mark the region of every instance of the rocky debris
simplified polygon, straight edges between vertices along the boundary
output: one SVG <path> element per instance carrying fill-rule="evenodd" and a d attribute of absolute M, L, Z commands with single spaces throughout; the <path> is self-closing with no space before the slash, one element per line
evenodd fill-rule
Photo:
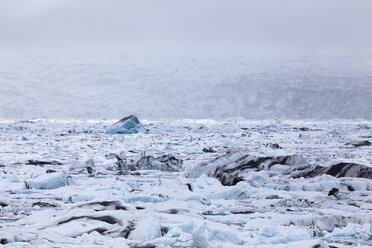
<path fill-rule="evenodd" d="M 95 216 L 87 215 L 83 215 L 81 216 L 74 216 L 65 220 L 58 222 L 57 226 L 58 225 L 64 224 L 75 220 L 83 219 L 87 219 L 96 220 L 108 223 L 109 224 L 114 224 L 121 223 L 121 221 L 110 215 Z"/>
<path fill-rule="evenodd" d="M 266 146 L 264 147 L 275 149 L 282 149 L 282 147 L 277 144 L 269 143 L 264 145 Z"/>
<path fill-rule="evenodd" d="M 203 163 L 193 168 L 186 173 L 186 177 L 198 177 L 204 174 L 217 178 L 222 184 L 227 186 L 236 185 L 238 182 L 243 181 L 245 176 L 251 171 L 270 170 L 276 165 L 284 165 L 286 168 L 278 168 L 284 172 L 282 173 L 287 173 L 291 171 L 291 166 L 296 165 L 306 165 L 307 163 L 305 159 L 300 155 L 293 155 L 273 157 L 255 157 L 243 152 L 234 152 L 228 153 L 220 157 L 209 163 Z"/>
<path fill-rule="evenodd" d="M 131 248 L 157 248 L 157 246 L 152 244 L 145 244 L 143 245 L 135 245 L 129 247 Z"/>
<path fill-rule="evenodd" d="M 367 166 L 354 163 L 339 163 L 334 165 L 333 165 L 325 169 L 324 174 L 327 174 L 336 177 L 352 177 L 363 178 L 372 179 L 372 167 L 367 167 Z"/>
<path fill-rule="evenodd" d="M 201 176 L 203 174 L 217 178 L 223 185 L 230 186 L 235 185 L 241 181 L 248 180 L 250 172 L 265 170 L 272 174 L 276 174 L 283 175 L 290 178 L 298 178 L 302 177 L 306 178 L 318 176 L 325 174 L 335 177 L 352 177 L 372 179 L 372 167 L 353 163 L 340 163 L 327 167 L 309 164 L 300 154 L 272 157 L 256 157 L 240 151 L 238 152 L 231 152 L 219 157 L 211 162 L 203 163 L 194 167 L 186 173 L 186 176 L 194 178 Z"/>
<path fill-rule="evenodd" d="M 50 203 L 46 202 L 34 202 L 32 205 L 32 207 L 38 207 L 42 208 L 51 207 L 57 207 L 57 205 L 55 204 Z"/>
<path fill-rule="evenodd" d="M 94 209 L 95 211 L 112 210 L 127 210 L 127 209 L 125 206 L 124 207 L 120 201 L 97 201 L 95 202 L 90 202 L 79 205 L 79 208 L 88 207 L 90 208 L 88 209 Z"/>
<path fill-rule="evenodd" d="M 0 201 L 0 206 L 3 207 L 7 207 L 9 205 L 7 203 L 1 202 Z"/>
<path fill-rule="evenodd" d="M 122 230 L 121 230 L 119 235 L 120 237 L 124 237 L 125 239 L 129 239 L 128 238 L 130 234 L 135 228 L 135 223 L 132 221 L 128 221 L 127 227 L 126 225 Z"/>
<path fill-rule="evenodd" d="M 123 173 L 123 172 L 128 171 L 135 171 L 136 169 L 136 168 L 133 163 L 128 163 L 126 159 L 127 158 L 122 158 L 118 156 L 117 157 L 117 161 L 116 163 L 118 167 L 118 170 Z"/>
<path fill-rule="evenodd" d="M 48 169 L 47 168 L 46 173 L 55 173 L 56 171 L 52 169 Z"/>
<path fill-rule="evenodd" d="M 281 198 L 277 195 L 275 194 L 273 195 L 269 195 L 266 197 L 264 198 L 267 199 L 271 199 L 269 200 L 273 199 L 277 199 Z"/>
<path fill-rule="evenodd" d="M 326 167 L 316 166 L 311 166 L 312 169 L 307 172 L 303 173 L 301 176 L 307 178 L 321 175 L 325 174 L 330 175 L 337 178 L 344 177 L 350 177 L 363 178 L 372 179 L 372 167 L 367 166 L 354 163 L 340 163 Z"/>
<path fill-rule="evenodd" d="M 27 160 L 26 164 L 29 165 L 37 165 L 41 166 L 46 165 L 63 165 L 63 164 L 59 162 L 54 160 L 53 161 L 49 161 L 33 160 Z"/>
<path fill-rule="evenodd" d="M 203 148 L 203 150 L 202 151 L 206 153 L 216 153 L 217 151 L 210 147 L 211 148 Z"/>
<path fill-rule="evenodd" d="M 127 171 L 133 171 L 137 168 L 134 167 L 134 160 L 130 160 L 130 162 L 128 162 L 125 154 L 124 151 L 121 151 L 120 154 L 113 153 L 107 154 L 104 156 L 109 159 L 114 159 L 114 157 L 117 161 L 115 163 L 117 166 L 117 170 L 121 173 L 123 173 Z"/>
<path fill-rule="evenodd" d="M 64 236 L 75 238 L 85 233 L 91 233 L 95 231 L 101 234 L 104 234 L 115 226 L 120 227 L 123 222 L 114 216 L 113 217 L 109 211 L 97 212 L 92 212 L 87 209 L 86 214 L 82 213 L 83 212 L 71 211 L 71 214 L 66 215 L 61 218 L 57 217 L 49 227 L 46 227 L 46 229 L 50 228 L 53 230 L 57 229 L 63 232 Z"/>
<path fill-rule="evenodd" d="M 355 148 L 365 146 L 371 146 L 372 144 L 370 141 L 366 140 L 365 141 L 355 142 L 350 142 L 345 144 L 345 145 L 349 145 L 355 147 Z"/>
<path fill-rule="evenodd" d="M 145 129 L 136 116 L 132 115 L 125 117 L 116 123 L 112 125 L 110 129 L 105 133 L 108 134 L 133 134 L 141 132 L 142 133 L 148 133 L 148 130 Z"/>
<path fill-rule="evenodd" d="M 127 159 L 123 151 L 118 155 L 114 153 L 110 154 L 110 157 L 114 157 L 117 159 L 116 164 L 118 169 L 121 173 L 126 174 L 131 171 L 146 170 L 150 170 L 173 171 L 181 171 L 183 167 L 183 161 L 180 159 L 178 159 L 174 156 L 169 154 L 167 155 L 163 155 L 159 157 L 155 157 L 152 153 L 143 151 L 134 159 Z"/>
<path fill-rule="evenodd" d="M 134 162 L 135 163 L 127 168 L 135 168 L 135 170 L 152 170 L 173 171 L 181 171 L 182 169 L 183 161 L 179 159 L 172 155 L 164 155 L 156 158 L 152 155 L 144 151 L 145 152 L 141 152 Z"/>

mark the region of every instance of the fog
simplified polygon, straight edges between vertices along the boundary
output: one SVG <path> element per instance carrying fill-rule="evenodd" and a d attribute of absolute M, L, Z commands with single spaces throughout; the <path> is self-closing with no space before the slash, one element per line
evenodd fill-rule
<path fill-rule="evenodd" d="M 328 49 L 329 48 L 348 49 L 352 48 L 369 49 L 372 43 L 372 16 L 370 12 L 372 8 L 372 2 L 368 0 L 315 0 L 311 1 L 301 0 L 156 0 L 0 0 L 0 46 L 8 48 L 53 48 L 57 49 L 74 47 L 81 48 L 104 48 L 137 46 L 149 49 L 155 48 L 206 49 L 226 49 L 258 47 L 270 48 L 295 48 L 299 49 L 312 48 Z"/>
<path fill-rule="evenodd" d="M 49 118 L 120 118 L 129 114 L 136 114 L 144 118 L 212 118 L 241 117 L 253 119 L 302 119 L 355 118 L 372 119 L 372 1 L 364 0 L 163 0 L 0 0 L 0 118 L 13 118 L 20 119 L 44 117 Z"/>

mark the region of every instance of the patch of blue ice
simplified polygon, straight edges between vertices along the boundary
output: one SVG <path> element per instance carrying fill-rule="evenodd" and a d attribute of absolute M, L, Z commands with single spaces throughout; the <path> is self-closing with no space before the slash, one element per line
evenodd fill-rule
<path fill-rule="evenodd" d="M 132 115 L 122 119 L 118 122 L 113 125 L 106 133 L 107 134 L 129 134 L 144 133 L 148 133 L 147 131 L 142 125 L 136 116 Z"/>

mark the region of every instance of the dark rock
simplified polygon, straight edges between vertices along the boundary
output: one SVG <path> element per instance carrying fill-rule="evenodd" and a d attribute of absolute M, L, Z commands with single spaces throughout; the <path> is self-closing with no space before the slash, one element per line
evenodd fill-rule
<path fill-rule="evenodd" d="M 42 165 L 40 166 L 47 165 L 63 165 L 63 164 L 57 161 L 49 161 L 33 160 L 27 160 L 26 164 L 31 165 Z"/>
<path fill-rule="evenodd" d="M 239 182 L 244 180 L 244 179 L 239 177 L 235 175 L 230 174 L 223 171 L 222 171 L 215 173 L 215 177 L 220 181 L 222 185 L 229 186 L 235 185 Z"/>
<path fill-rule="evenodd" d="M 93 160 L 91 159 L 90 159 L 86 161 L 86 167 L 88 174 L 93 175 L 94 175 L 95 171 L 95 164 Z"/>
<path fill-rule="evenodd" d="M 37 207 L 35 206 L 42 207 L 57 207 L 57 205 L 51 203 L 43 202 L 36 202 L 32 204 L 32 207 Z"/>
<path fill-rule="evenodd" d="M 161 227 L 161 235 L 163 236 L 167 234 L 169 230 L 168 227 Z"/>
<path fill-rule="evenodd" d="M 186 184 L 189 190 L 189 191 L 193 192 L 193 189 L 191 184 L 189 183 Z"/>
<path fill-rule="evenodd" d="M 152 244 L 146 244 L 144 245 L 138 245 L 130 246 L 130 248 L 156 248 L 156 246 Z"/>
<path fill-rule="evenodd" d="M 232 214 L 251 214 L 255 213 L 255 211 L 249 210 L 241 210 L 239 211 L 231 211 Z"/>
<path fill-rule="evenodd" d="M 0 202 L 0 206 L 3 207 L 5 207 L 9 205 L 3 202 Z"/>
<path fill-rule="evenodd" d="M 57 171 L 50 169 L 48 169 L 47 168 L 46 173 L 55 173 Z"/>
<path fill-rule="evenodd" d="M 312 131 L 312 129 L 306 127 L 302 127 L 298 129 L 301 131 Z"/>
<path fill-rule="evenodd" d="M 355 191 L 355 190 L 351 185 L 347 185 L 348 190 L 351 191 Z"/>
<path fill-rule="evenodd" d="M 91 167 L 87 167 L 87 170 L 88 174 L 93 174 L 94 172 L 93 168 Z"/>
<path fill-rule="evenodd" d="M 274 149 L 279 149 L 283 148 L 281 147 L 277 144 L 269 143 L 265 145 L 266 147 Z"/>
<path fill-rule="evenodd" d="M 170 209 L 163 212 L 166 212 L 164 213 L 172 214 L 176 214 L 180 211 L 177 209 Z"/>
<path fill-rule="evenodd" d="M 270 195 L 265 198 L 266 199 L 279 199 L 279 196 L 277 195 Z"/>
<path fill-rule="evenodd" d="M 344 144 L 346 145 L 350 145 L 356 148 L 358 147 L 365 146 L 371 146 L 372 144 L 372 143 L 367 140 L 363 141 L 357 142 L 351 142 Z"/>
<path fill-rule="evenodd" d="M 95 207 L 99 207 L 100 209 L 98 210 L 126 210 L 128 209 L 124 206 L 122 204 L 120 201 L 96 201 L 98 202 L 93 202 L 85 203 L 78 206 L 81 207 L 89 207 L 94 209 Z"/>
<path fill-rule="evenodd" d="M 333 188 L 328 192 L 328 196 L 331 196 L 332 195 L 336 197 L 336 199 L 339 193 L 339 190 L 337 188 Z"/>
<path fill-rule="evenodd" d="M 206 153 L 217 153 L 215 152 L 217 151 L 212 148 L 203 148 L 203 150 L 202 151 Z"/>
<path fill-rule="evenodd" d="M 338 178 L 341 177 L 352 177 L 363 178 L 372 179 L 372 167 L 367 166 L 354 163 L 339 163 L 325 168 L 323 174 L 327 174 Z"/>
<path fill-rule="evenodd" d="M 121 221 L 109 215 L 101 216 L 92 216 L 85 215 L 81 216 L 75 216 L 71 217 L 66 220 L 62 221 L 61 221 L 56 225 L 62 225 L 60 224 L 68 223 L 68 222 L 80 219 L 88 219 L 97 220 L 108 223 L 109 224 L 114 224 L 121 223 Z"/>

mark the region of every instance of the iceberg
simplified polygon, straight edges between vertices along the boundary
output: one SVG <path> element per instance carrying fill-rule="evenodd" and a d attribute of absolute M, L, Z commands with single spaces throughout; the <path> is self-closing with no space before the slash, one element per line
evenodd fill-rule
<path fill-rule="evenodd" d="M 107 134 L 127 134 L 144 133 L 148 133 L 148 131 L 143 127 L 138 118 L 134 115 L 130 115 L 130 116 L 125 117 L 113 125 L 106 133 Z"/>
<path fill-rule="evenodd" d="M 50 173 L 38 177 L 34 179 L 30 179 L 26 181 L 25 180 L 26 188 L 31 189 L 31 188 L 38 189 L 54 189 L 68 185 L 68 183 L 67 176 L 63 173 Z"/>

